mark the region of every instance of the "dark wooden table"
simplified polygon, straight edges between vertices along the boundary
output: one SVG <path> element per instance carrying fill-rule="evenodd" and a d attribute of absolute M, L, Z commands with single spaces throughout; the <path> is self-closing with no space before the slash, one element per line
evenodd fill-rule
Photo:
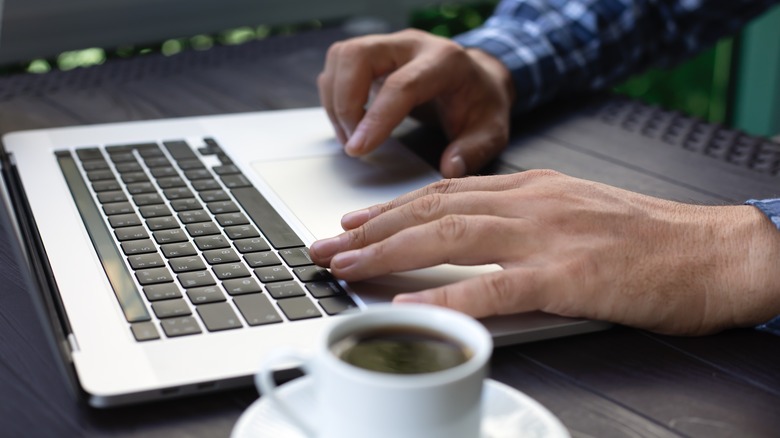
<path fill-rule="evenodd" d="M 641 437 L 686 436 L 713 437 L 780 436 L 780 338 L 752 330 L 735 330 L 700 338 L 680 338 L 660 336 L 620 327 L 604 332 L 497 349 L 492 360 L 492 377 L 532 396 L 558 416 L 575 437 Z M 346 35 L 338 30 L 323 30 L 290 37 L 279 37 L 235 47 L 222 47 L 203 52 L 190 52 L 171 57 L 149 55 L 129 60 L 112 60 L 101 66 L 74 71 L 0 78 L 0 131 L 83 124 L 312 106 L 318 104 L 315 82 L 328 44 Z M 93 409 L 69 396 L 23 284 L 16 263 L 5 246 L 0 245 L 0 436 L 17 437 L 40 436 L 65 437 L 88 436 L 203 437 L 227 436 L 242 411 L 258 397 L 252 388 L 198 397 L 103 411 Z"/>

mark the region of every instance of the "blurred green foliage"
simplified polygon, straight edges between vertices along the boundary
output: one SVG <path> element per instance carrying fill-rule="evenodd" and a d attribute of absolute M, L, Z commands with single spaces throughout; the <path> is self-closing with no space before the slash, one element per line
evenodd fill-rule
<path fill-rule="evenodd" d="M 715 47 L 672 69 L 653 69 L 643 74 L 633 77 L 613 89 L 617 92 L 670 109 L 675 109 L 714 122 L 722 123 L 726 121 L 733 42 L 725 39 Z M 63 53 L 54 59 L 37 59 L 19 66 L 7 66 L 2 68 L 2 73 L 26 72 L 44 73 L 53 69 L 66 70 L 100 64 L 111 58 L 122 58 L 160 52 L 166 56 L 172 56 L 187 50 L 206 50 L 215 45 L 232 45 L 265 38 L 271 35 L 282 35 L 323 27 L 323 22 L 313 22 L 284 26 L 248 26 L 227 30 L 214 35 L 198 35 L 168 40 L 155 45 L 118 47 L 112 50 L 94 48 Z M 411 27 L 425 30 L 444 37 L 451 37 L 479 26 L 492 12 L 499 0 L 477 0 L 473 2 L 445 3 L 412 11 L 409 23 Z"/>

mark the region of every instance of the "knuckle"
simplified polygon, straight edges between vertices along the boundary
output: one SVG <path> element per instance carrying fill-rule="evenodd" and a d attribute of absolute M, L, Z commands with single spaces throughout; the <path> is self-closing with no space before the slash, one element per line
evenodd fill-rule
<path fill-rule="evenodd" d="M 436 217 L 438 212 L 441 211 L 443 200 L 443 195 L 436 193 L 432 194 L 429 194 L 417 199 L 410 204 L 409 210 L 412 217 L 421 222 L 425 222 L 431 218 Z"/>
<path fill-rule="evenodd" d="M 464 238 L 468 233 L 468 222 L 465 216 L 457 215 L 448 215 L 437 221 L 436 232 L 441 240 L 459 240 Z"/>
<path fill-rule="evenodd" d="M 442 179 L 427 186 L 424 194 L 444 194 L 451 193 L 457 191 L 457 187 L 459 183 L 457 179 Z"/>

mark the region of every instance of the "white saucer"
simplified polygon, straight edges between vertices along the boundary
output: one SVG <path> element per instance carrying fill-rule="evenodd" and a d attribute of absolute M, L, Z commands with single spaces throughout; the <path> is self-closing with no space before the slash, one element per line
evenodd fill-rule
<path fill-rule="evenodd" d="M 483 391 L 483 413 L 481 438 L 530 438 L 534 437 L 555 438 L 570 438 L 568 431 L 553 414 L 536 401 L 511 387 L 491 379 L 486 379 Z M 304 438 L 303 434 L 293 425 L 265 398 L 259 398 L 241 416 L 232 431 L 231 438 Z M 301 412 L 314 412 L 315 408 L 314 396 L 310 388 L 311 381 L 309 377 L 302 377 L 280 387 L 277 395 Z"/>

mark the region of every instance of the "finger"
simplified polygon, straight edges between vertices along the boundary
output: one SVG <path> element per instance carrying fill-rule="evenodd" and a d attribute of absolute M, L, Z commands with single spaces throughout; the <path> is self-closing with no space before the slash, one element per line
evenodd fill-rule
<path fill-rule="evenodd" d="M 436 96 L 443 93 L 448 85 L 442 78 L 446 78 L 445 63 L 437 62 L 425 56 L 421 56 L 410 61 L 388 75 L 365 114 L 347 143 L 346 148 L 347 152 L 354 155 L 361 155 L 369 152 L 374 149 L 387 139 L 395 128 L 404 120 L 415 107 L 432 99 Z"/>
<path fill-rule="evenodd" d="M 321 104 L 325 110 L 333 127 L 337 137 L 342 144 L 346 144 L 348 138 L 337 118 L 334 108 L 333 97 L 333 80 L 338 57 L 338 52 L 340 48 L 340 43 L 336 43 L 329 48 L 326 58 L 324 69 L 319 75 L 317 79 L 318 90 Z"/>
<path fill-rule="evenodd" d="M 451 308 L 478 318 L 496 315 L 509 314 L 539 310 L 545 308 L 550 300 L 556 300 L 556 288 L 551 286 L 552 280 L 542 271 L 533 267 L 516 267 L 474 277 L 437 288 L 411 293 L 397 295 L 394 299 L 393 303 L 421 303 Z"/>
<path fill-rule="evenodd" d="M 331 258 L 329 266 L 334 274 L 346 280 L 361 280 L 388 274 L 435 266 L 442 264 L 473 265 L 521 261 L 526 254 L 539 245 L 523 242 L 534 234 L 528 232 L 521 220 L 514 224 L 512 220 L 489 216 L 474 216 L 450 215 L 432 222 L 404 229 L 386 239 L 361 246 L 358 242 L 356 249 L 340 252 Z M 355 245 L 352 241 L 347 245 Z"/>
<path fill-rule="evenodd" d="M 440 194 L 449 194 L 465 192 L 498 192 L 518 187 L 528 180 L 528 175 L 519 173 L 510 175 L 497 175 L 449 179 L 444 179 L 398 197 L 389 202 L 372 206 L 346 214 L 341 221 L 342 229 L 350 230 L 358 227 L 375 217 L 426 196 Z M 550 174 L 558 174 L 551 171 Z"/>
<path fill-rule="evenodd" d="M 483 168 L 492 160 L 500 154 L 506 146 L 508 141 L 508 124 L 503 124 L 499 116 L 495 116 L 492 120 L 479 120 L 474 122 L 451 142 L 442 154 L 440 165 L 440 171 L 444 177 L 453 178 L 459 178 L 471 173 L 477 172 Z"/>
<path fill-rule="evenodd" d="M 408 61 L 403 55 L 391 57 L 393 41 L 386 36 L 371 36 L 356 39 L 342 45 L 334 62 L 335 66 L 333 77 L 333 110 L 338 121 L 348 138 L 352 136 L 358 124 L 365 114 L 365 107 L 369 99 L 373 84 L 399 65 Z M 347 148 L 348 153 L 352 152 Z"/>

